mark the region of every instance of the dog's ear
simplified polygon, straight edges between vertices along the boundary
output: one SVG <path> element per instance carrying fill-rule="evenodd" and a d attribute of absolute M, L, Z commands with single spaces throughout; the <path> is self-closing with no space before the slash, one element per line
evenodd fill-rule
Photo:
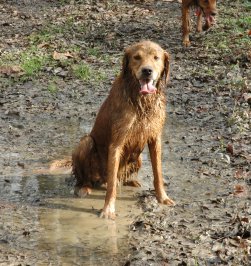
<path fill-rule="evenodd" d="M 164 54 L 164 67 L 165 83 L 167 83 L 168 82 L 170 73 L 170 56 L 166 51 Z"/>
<path fill-rule="evenodd" d="M 128 47 L 126 50 L 125 48 L 124 55 L 122 63 L 122 71 L 123 75 L 126 75 L 127 71 L 128 73 L 129 58 L 129 54 Z"/>

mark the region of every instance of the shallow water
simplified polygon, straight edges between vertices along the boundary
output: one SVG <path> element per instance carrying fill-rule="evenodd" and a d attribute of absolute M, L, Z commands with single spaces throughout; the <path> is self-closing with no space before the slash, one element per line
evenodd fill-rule
<path fill-rule="evenodd" d="M 40 249 L 46 247 L 54 252 L 61 257 L 62 262 L 77 262 L 81 261 L 88 264 L 88 262 L 96 264 L 105 260 L 109 260 L 114 255 L 122 254 L 124 252 L 128 252 L 127 247 L 126 237 L 128 233 L 128 224 L 130 224 L 130 214 L 133 213 L 132 205 L 134 202 L 131 196 L 121 194 L 117 201 L 117 210 L 119 217 L 114 221 L 99 219 L 97 216 L 98 210 L 102 208 L 104 196 L 104 191 L 96 191 L 93 195 L 84 200 L 78 199 L 54 199 L 48 201 L 49 205 L 54 210 L 47 209 L 41 214 L 40 221 L 40 225 L 46 232 L 40 244 Z M 80 251 L 82 257 L 76 256 Z M 58 248 L 55 249 L 55 244 Z"/>
<path fill-rule="evenodd" d="M 2 207 L 1 214 L 2 229 L 0 229 L 2 242 L 20 251 L 35 249 L 42 257 L 35 262 L 37 263 L 44 261 L 46 256 L 51 263 L 62 265 L 95 265 L 99 264 L 103 265 L 105 261 L 111 261 L 118 262 L 120 257 L 128 252 L 127 236 L 128 234 L 128 227 L 132 220 L 132 214 L 136 214 L 134 191 L 124 187 L 119 189 L 116 205 L 118 215 L 115 221 L 101 219 L 97 216 L 104 203 L 105 190 L 95 190 L 91 195 L 84 199 L 74 198 L 71 193 L 65 182 L 65 176 L 44 175 L 36 177 L 17 177 L 9 178 L 8 182 L 5 181 L 0 183 L 1 194 L 0 199 L 0 203 Z"/>

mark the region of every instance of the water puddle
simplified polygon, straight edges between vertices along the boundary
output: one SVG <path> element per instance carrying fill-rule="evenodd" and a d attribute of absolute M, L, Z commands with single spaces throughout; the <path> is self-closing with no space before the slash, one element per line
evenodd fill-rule
<path fill-rule="evenodd" d="M 127 241 L 128 227 L 132 221 L 132 216 L 136 214 L 137 208 L 135 204 L 136 199 L 134 195 L 137 189 L 122 187 L 118 189 L 118 198 L 116 202 L 117 216 L 116 221 L 102 219 L 98 217 L 99 212 L 104 205 L 105 190 L 94 190 L 92 194 L 84 199 L 74 198 L 66 185 L 64 176 L 45 176 L 34 177 L 13 178 L 6 183 L 6 181 L 0 183 L 0 189 L 2 192 L 0 197 L 1 215 L 1 243 L 19 249 L 19 251 L 34 249 L 44 255 L 38 263 L 44 260 L 46 256 L 54 263 L 61 265 L 95 265 L 99 264 L 103 265 L 105 261 L 109 262 L 114 259 L 115 264 L 124 254 L 128 253 L 128 245 Z"/>
<path fill-rule="evenodd" d="M 93 265 L 121 265 L 129 252 L 128 238 L 129 226 L 135 216 L 140 212 L 140 208 L 136 205 L 136 198 L 135 193 L 140 189 L 120 186 L 118 190 L 118 197 L 116 203 L 116 211 L 118 215 L 115 221 L 100 219 L 98 215 L 104 203 L 105 189 L 94 190 L 92 194 L 84 199 L 74 198 L 73 193 L 73 187 L 68 185 L 65 180 L 70 176 L 69 171 L 56 172 L 45 170 L 49 160 L 50 156 L 59 159 L 56 155 L 70 154 L 76 140 L 76 132 L 88 131 L 86 126 L 80 125 L 68 125 L 72 130 L 65 130 L 66 123 L 50 121 L 46 128 L 51 128 L 50 133 L 46 132 L 48 139 L 51 135 L 55 135 L 54 128 L 57 133 L 64 132 L 62 142 L 66 141 L 65 148 L 59 145 L 59 140 L 53 143 L 45 141 L 39 143 L 32 152 L 21 146 L 13 150 L 9 157 L 17 158 L 17 165 L 13 166 L 13 159 L 9 167 L 5 167 L 2 172 L 3 176 L 0 180 L 0 212 L 1 216 L 0 239 L 0 248 L 11 249 L 13 253 L 17 252 L 23 254 L 29 264 L 44 265 Z M 180 198 L 183 193 L 182 187 L 177 189 L 182 173 L 189 173 L 183 169 L 179 159 L 175 157 L 175 152 L 168 150 L 169 145 L 165 142 L 176 134 L 180 134 L 181 129 L 176 125 L 172 127 L 170 119 L 163 135 L 163 173 L 168 183 L 172 179 L 167 190 L 172 199 L 175 190 L 175 196 Z M 139 179 L 143 189 L 153 189 L 152 169 L 147 147 L 143 153 L 143 166 L 139 174 Z M 33 136 L 38 139 L 44 139 L 42 130 L 39 136 Z M 178 133 L 169 132 L 177 127 Z M 18 158 L 24 158 L 21 164 Z M 2 265 L 10 265 L 8 261 Z M 34 250 L 40 255 L 34 254 Z M 173 146 L 178 145 L 174 142 Z"/>
<path fill-rule="evenodd" d="M 101 219 L 97 218 L 98 212 L 102 207 L 104 202 L 104 191 L 95 191 L 91 196 L 85 199 L 55 199 L 48 200 L 49 208 L 44 209 L 40 214 L 40 226 L 44 229 L 44 233 L 40 246 L 41 249 L 47 249 L 61 257 L 61 262 L 68 263 L 76 263 L 81 260 L 82 264 L 87 264 L 96 265 L 105 261 L 109 262 L 113 256 L 117 256 L 128 252 L 127 238 L 128 232 L 128 226 L 131 221 L 130 217 L 134 212 L 134 200 L 132 193 L 121 192 L 117 201 L 117 212 L 119 215 L 115 221 Z"/>
<path fill-rule="evenodd" d="M 8 155 L 11 159 L 11 164 L 2 169 L 0 181 L 0 214 L 1 218 L 0 231 L 0 250 L 8 250 L 8 254 L 16 254 L 12 262 L 23 262 L 34 265 L 104 265 L 112 263 L 112 265 L 121 265 L 129 251 L 128 239 L 129 227 L 133 217 L 140 211 L 136 204 L 136 193 L 139 189 L 119 186 L 116 207 L 117 217 L 115 221 L 108 220 L 99 218 L 99 213 L 103 206 L 106 191 L 103 189 L 95 190 L 87 198 L 81 199 L 73 196 L 73 187 L 66 182 L 70 175 L 68 169 L 61 171 L 48 171 L 48 157 L 44 154 L 53 154 L 57 152 L 54 146 L 42 142 L 40 152 L 33 158 L 31 153 L 20 145 L 16 151 Z M 0 265 L 11 265 L 11 259 L 2 260 L 0 255 Z M 72 140 L 72 128 L 70 132 L 65 131 L 64 139 Z M 58 150 L 63 149 L 57 154 L 68 154 L 61 146 Z M 60 126 L 54 122 L 58 131 Z M 18 163 L 22 157 L 22 164 Z M 13 157 L 17 158 L 15 163 Z M 69 155 L 72 150 L 68 150 Z"/>

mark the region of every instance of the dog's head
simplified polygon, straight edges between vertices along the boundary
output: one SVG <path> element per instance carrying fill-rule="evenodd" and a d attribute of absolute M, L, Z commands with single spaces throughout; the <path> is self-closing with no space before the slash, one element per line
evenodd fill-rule
<path fill-rule="evenodd" d="M 169 54 L 162 49 L 159 45 L 153 42 L 149 41 L 143 41 L 126 48 L 125 53 L 123 60 L 123 66 L 122 73 L 125 77 L 131 74 L 137 81 L 139 89 L 139 93 L 144 94 L 151 94 L 156 93 L 161 79 L 163 79 L 167 82 L 169 75 Z"/>
<path fill-rule="evenodd" d="M 214 24 L 215 22 L 215 17 L 217 13 L 216 2 L 216 0 L 198 0 L 198 4 L 201 9 L 202 10 L 204 14 L 208 25 Z"/>

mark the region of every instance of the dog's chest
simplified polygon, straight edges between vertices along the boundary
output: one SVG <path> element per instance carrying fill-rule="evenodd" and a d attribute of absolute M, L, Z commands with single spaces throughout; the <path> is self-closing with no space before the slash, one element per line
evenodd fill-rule
<path fill-rule="evenodd" d="M 143 149 L 148 140 L 156 138 L 161 133 L 163 126 L 165 118 L 165 112 L 161 110 L 160 109 L 158 113 L 155 112 L 149 113 L 145 115 L 136 115 L 134 121 L 131 126 L 127 133 L 125 142 L 127 146 Z"/>

